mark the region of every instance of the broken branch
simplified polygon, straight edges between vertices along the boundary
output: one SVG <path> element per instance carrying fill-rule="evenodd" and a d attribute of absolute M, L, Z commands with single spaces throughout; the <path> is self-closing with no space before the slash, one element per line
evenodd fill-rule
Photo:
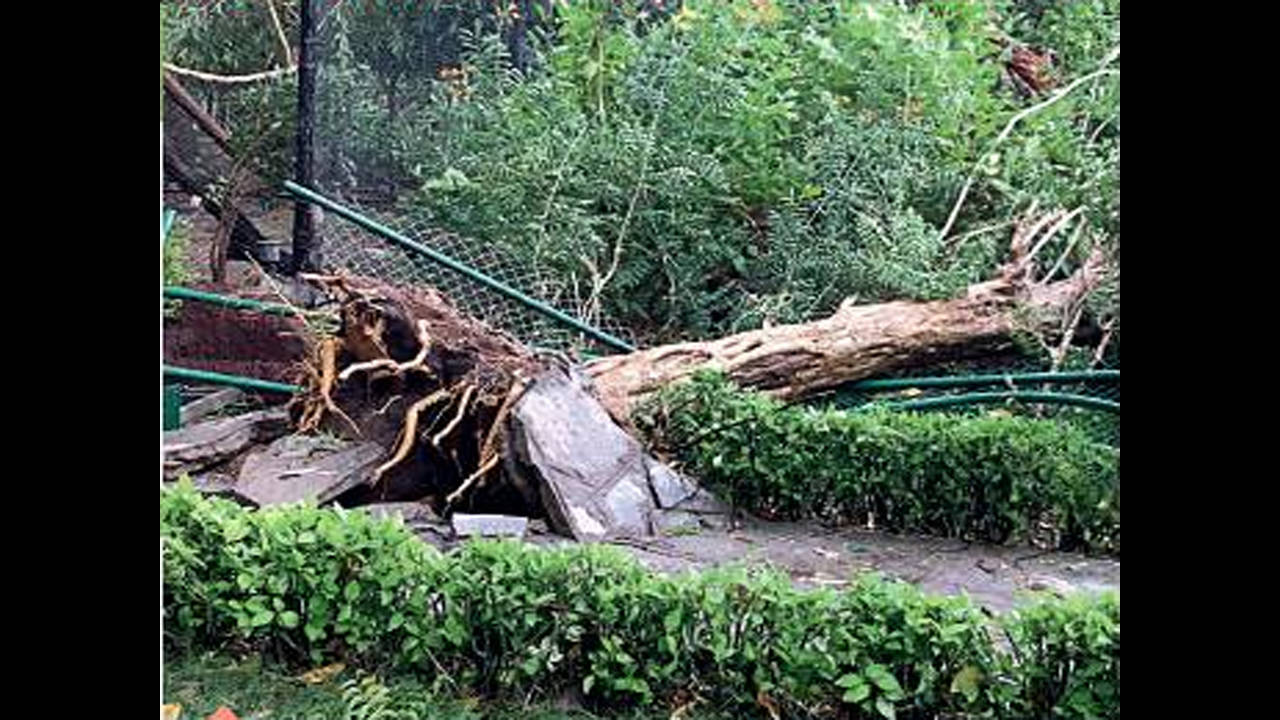
<path fill-rule="evenodd" d="M 232 76 L 209 73 L 185 68 L 168 63 L 164 63 L 165 69 L 176 74 L 183 75 L 210 82 L 226 84 L 243 84 L 282 77 L 296 72 L 296 66 L 249 74 Z"/>

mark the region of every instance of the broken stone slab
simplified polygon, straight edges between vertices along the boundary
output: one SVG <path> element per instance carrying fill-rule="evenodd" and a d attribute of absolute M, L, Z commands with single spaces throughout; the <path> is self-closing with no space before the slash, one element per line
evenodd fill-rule
<path fill-rule="evenodd" d="M 674 508 L 683 501 L 695 495 L 699 490 L 698 486 L 691 481 L 662 463 L 653 458 L 645 457 L 645 463 L 648 475 L 649 485 L 655 497 L 657 506 L 665 509 Z"/>
<path fill-rule="evenodd" d="M 681 510 L 661 510 L 654 514 L 652 520 L 654 533 L 659 535 L 668 536 L 697 534 L 702 530 L 703 525 L 698 514 Z"/>
<path fill-rule="evenodd" d="M 727 516 L 731 510 L 728 504 L 721 500 L 705 488 L 700 487 L 693 495 L 674 505 L 673 509 L 686 511 L 703 515 L 722 515 Z"/>
<path fill-rule="evenodd" d="M 192 474 L 231 459 L 253 444 L 271 441 L 289 431 L 287 411 L 278 408 L 252 412 L 241 415 L 204 422 L 164 433 L 162 444 L 164 478 L 174 479 L 183 474 Z"/>
<path fill-rule="evenodd" d="M 234 496 L 236 477 L 223 473 L 209 473 L 195 476 L 191 478 L 194 489 L 204 494 L 223 496 Z"/>
<path fill-rule="evenodd" d="M 416 538 L 442 552 L 446 552 L 455 547 L 457 543 L 450 527 L 444 524 L 436 525 L 421 525 L 409 526 L 410 530 Z"/>
<path fill-rule="evenodd" d="M 577 370 L 554 368 L 536 379 L 513 409 L 511 421 L 512 452 L 517 465 L 534 476 L 552 527 L 558 532 L 580 541 L 619 536 L 645 537 L 651 535 L 650 516 L 656 508 L 650 485 L 644 450 L 637 441 L 617 426 L 587 388 L 587 382 Z"/>
<path fill-rule="evenodd" d="M 236 493 L 261 507 L 310 500 L 318 504 L 329 502 L 347 490 L 370 479 L 385 450 L 375 442 L 352 444 L 330 438 L 294 435 L 278 439 L 263 450 L 246 457 L 236 484 Z"/>
<path fill-rule="evenodd" d="M 442 519 L 426 504 L 411 502 L 390 502 L 388 503 L 377 503 L 356 508 L 368 511 L 373 517 L 383 519 L 400 518 L 407 529 L 424 542 L 440 550 L 447 550 L 452 542 L 454 534 L 450 524 Z"/>
<path fill-rule="evenodd" d="M 180 408 L 180 425 L 185 426 L 201 420 L 245 399 L 246 394 L 243 390 L 236 388 L 223 388 L 184 405 Z"/>
<path fill-rule="evenodd" d="M 469 514 L 455 513 L 452 517 L 452 524 L 454 531 L 458 537 L 508 537 L 523 538 L 528 528 L 529 519 L 525 517 L 490 514 Z"/>
<path fill-rule="evenodd" d="M 367 511 L 374 517 L 380 519 L 387 519 L 395 517 L 401 518 L 407 525 L 444 523 L 428 505 L 412 502 L 389 502 L 366 505 L 359 508 Z"/>

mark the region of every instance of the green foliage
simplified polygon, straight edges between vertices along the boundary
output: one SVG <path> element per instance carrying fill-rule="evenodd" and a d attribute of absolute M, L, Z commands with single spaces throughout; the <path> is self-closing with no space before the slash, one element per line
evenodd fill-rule
<path fill-rule="evenodd" d="M 241 717 L 264 717 L 269 710 L 271 717 L 325 720 L 344 717 L 346 709 L 338 684 L 311 685 L 299 683 L 295 678 L 296 674 L 256 656 L 234 659 L 225 654 L 201 654 L 177 655 L 167 652 L 163 660 L 164 680 L 163 684 L 164 702 L 181 704 L 183 708 L 182 718 L 206 718 L 222 705 L 231 708 Z"/>
<path fill-rule="evenodd" d="M 1034 653 L 1008 657 L 992 643 L 988 621 L 964 598 L 929 598 L 910 586 L 865 575 L 847 591 L 798 591 L 777 571 L 727 569 L 670 578 L 649 573 L 614 547 L 535 548 L 509 542 L 473 542 L 446 556 L 419 542 L 397 521 L 374 520 L 365 513 L 297 507 L 250 511 L 227 501 L 202 497 L 185 481 L 161 494 L 165 628 L 170 650 L 187 654 L 233 641 L 236 647 L 273 653 L 298 665 L 342 660 L 415 674 L 426 682 L 427 693 L 470 694 L 525 701 L 553 697 L 565 686 L 579 686 L 591 704 L 616 710 L 663 706 L 678 696 L 703 698 L 702 707 L 742 716 L 757 711 L 761 697 L 778 704 L 785 715 L 831 715 L 840 707 L 861 717 L 921 718 L 960 713 L 995 716 L 1118 717 L 1119 709 L 1100 688 L 1090 700 L 1070 667 L 1087 667 L 1092 687 L 1118 686 L 1118 646 L 1081 635 L 1097 627 L 1093 602 L 1056 606 L 999 621 L 1021 642 L 1054 641 Z M 378 683 L 368 680 L 347 686 L 348 707 L 392 709 Z M 1045 678 L 1066 682 L 1063 693 Z"/>
<path fill-rule="evenodd" d="M 1081 430 L 1049 421 L 1026 418 L 890 412 L 882 410 L 851 412 L 788 407 L 763 395 L 740 391 L 722 375 L 704 372 L 691 381 L 670 386 L 637 411 L 637 423 L 660 445 L 674 451 L 702 481 L 733 498 L 737 505 L 767 517 L 786 518 L 815 517 L 832 522 L 864 522 L 872 516 L 877 526 L 891 531 L 920 532 L 1000 543 L 1028 538 L 1041 521 L 1053 522 L 1059 547 L 1119 552 L 1119 459 L 1117 450 L 1094 442 Z"/>
<path fill-rule="evenodd" d="M 1010 638 L 1024 655 L 1025 670 L 1019 674 L 1020 688 L 1014 706 L 1018 717 L 1064 716 L 1085 718 L 1108 717 L 1108 708 L 1118 708 L 1120 704 L 1120 606 L 1118 596 L 1109 596 L 1096 603 L 1083 602 L 1077 599 L 1050 600 L 1018 610 L 1010 626 Z"/>
<path fill-rule="evenodd" d="M 162 268 L 163 284 L 167 286 L 176 285 L 184 285 L 191 280 L 191 271 L 187 263 L 186 255 L 188 242 L 183 220 L 175 218 L 174 223 L 168 235 L 164 240 L 162 255 Z"/>
<path fill-rule="evenodd" d="M 209 3 L 172 3 L 163 17 L 168 62 L 189 69 L 221 75 L 244 75 L 285 67 L 284 49 L 264 3 L 227 0 Z M 214 115 L 230 130 L 231 156 L 272 185 L 278 185 L 292 175 L 297 95 L 296 73 L 277 78 L 234 85 L 215 83 L 179 76 L 192 94 L 210 106 Z M 298 2 L 274 2 L 285 36 L 291 43 L 290 60 L 297 63 Z"/>
<path fill-rule="evenodd" d="M 188 284 L 193 276 L 187 258 L 188 248 L 186 231 L 183 221 L 175 218 L 174 223 L 162 245 L 162 280 L 164 286 L 180 286 Z M 164 304 L 165 316 L 172 316 L 181 306 L 181 301 L 167 299 Z"/>

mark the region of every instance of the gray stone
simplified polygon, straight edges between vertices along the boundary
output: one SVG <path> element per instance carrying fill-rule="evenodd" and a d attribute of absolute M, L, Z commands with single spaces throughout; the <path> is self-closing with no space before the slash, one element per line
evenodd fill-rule
<path fill-rule="evenodd" d="M 281 438 L 263 450 L 246 457 L 235 488 L 239 495 L 261 506 L 266 506 L 310 500 L 320 504 L 326 503 L 360 483 L 369 480 L 384 454 L 384 449 L 376 443 L 349 444 L 343 441 L 324 437 L 295 435 Z"/>
<path fill-rule="evenodd" d="M 192 485 L 197 491 L 207 494 L 225 496 L 233 495 L 236 480 L 234 476 L 221 473 L 209 473 L 196 476 L 192 478 Z"/>
<path fill-rule="evenodd" d="M 452 517 L 453 529 L 458 537 L 471 537 L 475 536 L 490 537 L 510 537 L 523 538 L 528 528 L 529 519 L 525 517 L 488 514 L 469 514 L 455 513 Z"/>
<path fill-rule="evenodd" d="M 450 524 L 438 517 L 427 505 L 414 502 L 389 502 L 387 503 L 377 503 L 356 508 L 368 511 L 370 515 L 381 519 L 400 518 L 407 529 L 422 541 L 443 551 L 449 548 L 454 538 L 454 533 Z"/>
<path fill-rule="evenodd" d="M 163 468 L 165 479 L 174 479 L 183 474 L 192 474 L 226 461 L 238 455 L 255 443 L 267 442 L 288 432 L 288 415 L 284 409 L 269 409 L 196 424 L 164 433 L 162 442 Z"/>
<path fill-rule="evenodd" d="M 422 503 L 410 502 L 389 502 L 372 504 L 361 507 L 376 518 L 383 519 L 397 517 L 401 518 L 406 524 L 411 525 L 422 523 L 444 523 L 430 507 Z"/>
<path fill-rule="evenodd" d="M 186 426 L 210 416 L 233 404 L 243 401 L 246 396 L 245 392 L 237 388 L 223 388 L 182 406 L 180 410 L 180 422 L 182 426 Z"/>
<path fill-rule="evenodd" d="M 652 522 L 655 534 L 667 536 L 696 534 L 702 530 L 703 526 L 699 514 L 681 510 L 661 510 L 653 515 Z"/>
<path fill-rule="evenodd" d="M 653 459 L 646 459 L 649 483 L 659 508 L 672 508 L 697 493 L 698 487 L 682 475 L 674 471 L 664 464 Z"/>
<path fill-rule="evenodd" d="M 650 515 L 656 507 L 648 483 L 645 454 L 638 442 L 616 425 L 586 388 L 586 380 L 575 370 L 554 368 L 538 378 L 511 411 L 511 448 L 515 463 L 533 475 L 553 529 L 577 540 L 597 540 L 612 536 L 648 536 Z"/>
<path fill-rule="evenodd" d="M 697 516 L 703 527 L 712 530 L 728 530 L 730 525 L 729 520 L 730 517 L 728 513 L 721 514 L 719 513 L 692 513 Z"/>
<path fill-rule="evenodd" d="M 728 515 L 731 507 L 704 488 L 698 488 L 695 494 L 674 506 L 675 509 L 704 514 Z"/>
<path fill-rule="evenodd" d="M 646 486 L 642 488 L 631 479 L 624 479 L 617 482 L 605 497 L 605 502 L 612 520 L 612 529 L 621 534 L 631 536 L 646 536 L 650 534 L 650 515 L 653 510 Z"/>
<path fill-rule="evenodd" d="M 447 551 L 457 546 L 452 529 L 446 524 L 437 524 L 427 525 L 409 526 L 410 531 L 421 541 L 441 551 Z"/>
<path fill-rule="evenodd" d="M 1048 575 L 1034 575 L 1028 578 L 1027 584 L 1027 588 L 1033 591 L 1048 592 L 1060 597 L 1065 597 L 1077 592 L 1077 588 L 1067 581 Z"/>

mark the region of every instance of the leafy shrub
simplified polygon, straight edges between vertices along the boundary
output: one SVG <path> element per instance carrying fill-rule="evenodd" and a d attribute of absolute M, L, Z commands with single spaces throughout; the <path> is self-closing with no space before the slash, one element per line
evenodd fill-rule
<path fill-rule="evenodd" d="M 1118 708 L 1120 703 L 1120 608 L 1118 596 L 1107 596 L 1096 602 L 1083 602 L 1078 599 L 1051 600 L 1018 610 L 1010 625 L 1010 638 L 1024 655 L 1018 676 L 1021 687 L 1013 707 L 1019 717 L 1069 716 L 1074 717 L 1107 717 L 1107 708 Z"/>
<path fill-rule="evenodd" d="M 161 493 L 165 627 L 170 649 L 185 652 L 232 643 L 243 649 L 272 652 L 296 662 L 359 661 L 421 674 L 438 690 L 525 700 L 579 684 L 589 701 L 601 707 L 658 706 L 679 698 L 701 697 L 706 705 L 744 715 L 773 704 L 786 715 L 924 718 L 961 713 L 1001 717 L 1118 717 L 1118 601 L 1114 605 L 1114 643 L 1097 641 L 1098 611 L 1092 601 L 1055 605 L 1001 621 L 1019 644 L 1041 643 L 1009 657 L 992 644 L 989 624 L 966 598 L 929 598 L 910 586 L 867 576 L 845 591 L 797 591 L 785 576 L 768 570 L 723 569 L 694 576 L 653 576 L 614 547 L 533 548 L 510 542 L 473 542 L 446 556 L 421 543 L 397 521 L 375 520 L 364 513 L 302 507 L 249 511 L 227 501 L 201 497 L 186 481 Z M 1083 681 L 1072 668 L 1084 668 L 1095 695 L 1082 691 Z"/>
<path fill-rule="evenodd" d="M 637 412 L 637 421 L 659 445 L 675 451 L 694 473 L 747 509 L 767 517 L 794 518 L 811 516 L 834 522 L 864 522 L 870 515 L 878 526 L 893 531 L 922 532 L 994 542 L 1026 538 L 1042 520 L 1054 523 L 1060 547 L 1119 552 L 1119 475 L 1117 450 L 1094 442 L 1080 429 L 1028 418 L 899 413 L 880 410 L 849 412 L 785 407 L 765 395 L 740 391 L 721 374 L 702 373 L 689 382 L 672 385 Z"/>

